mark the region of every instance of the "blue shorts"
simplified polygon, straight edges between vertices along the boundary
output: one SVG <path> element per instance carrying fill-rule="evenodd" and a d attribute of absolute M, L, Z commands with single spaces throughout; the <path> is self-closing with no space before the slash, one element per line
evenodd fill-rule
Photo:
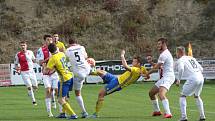
<path fill-rule="evenodd" d="M 107 73 L 101 78 L 103 79 L 105 84 L 108 84 L 105 86 L 106 94 L 107 95 L 108 95 L 116 91 L 120 91 L 121 89 L 120 84 L 119 86 L 118 78 L 115 76 L 109 73 Z"/>
<path fill-rule="evenodd" d="M 58 85 L 58 97 L 66 97 L 67 95 L 68 93 L 69 95 L 69 92 L 73 86 L 73 78 L 71 78 L 71 79 L 65 82 L 59 82 Z"/>

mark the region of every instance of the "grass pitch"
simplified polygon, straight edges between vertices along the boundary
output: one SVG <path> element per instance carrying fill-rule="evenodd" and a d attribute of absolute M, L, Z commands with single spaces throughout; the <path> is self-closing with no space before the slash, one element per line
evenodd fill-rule
<path fill-rule="evenodd" d="M 176 121 L 180 118 L 179 101 L 179 93 L 180 89 L 174 85 L 171 88 L 168 94 L 168 96 L 170 103 L 170 107 L 174 118 L 169 119 L 165 119 L 161 116 L 157 117 L 151 117 L 152 110 L 152 106 L 150 100 L 148 96 L 148 92 L 153 85 L 153 83 L 149 83 L 134 84 L 129 86 L 121 91 L 105 97 L 104 105 L 99 115 L 100 117 L 96 119 L 78 119 L 77 121 L 113 121 L 157 121 L 161 120 Z M 39 91 L 36 93 L 36 97 L 38 105 L 37 106 L 33 106 L 30 99 L 27 95 L 27 92 L 24 86 L 17 86 L 13 87 L 0 87 L 0 120 L 3 121 L 61 121 L 67 121 L 67 119 L 63 119 L 49 118 L 47 116 L 44 99 L 44 87 L 42 86 L 39 87 Z M 204 102 L 206 116 L 208 121 L 215 121 L 215 84 L 205 84 L 201 95 Z M 83 90 L 83 96 L 88 113 L 91 114 L 94 112 L 96 102 L 99 89 L 105 85 L 94 85 L 84 85 Z M 199 118 L 199 114 L 193 97 L 187 97 L 187 103 L 188 105 L 187 110 L 189 121 L 197 121 Z M 75 111 L 80 117 L 81 112 L 75 99 L 74 92 L 70 92 L 70 103 Z M 58 114 L 58 109 L 56 110 L 52 109 L 55 116 Z M 160 104 L 161 110 L 163 111 L 161 103 Z"/>

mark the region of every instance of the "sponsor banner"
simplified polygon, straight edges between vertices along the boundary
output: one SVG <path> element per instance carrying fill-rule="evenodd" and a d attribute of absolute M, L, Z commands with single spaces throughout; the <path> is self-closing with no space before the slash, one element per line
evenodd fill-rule
<path fill-rule="evenodd" d="M 21 75 L 17 74 L 15 70 L 15 65 L 13 64 L 2 64 L 7 66 L 2 67 L 2 69 L 0 65 L 0 86 L 15 85 L 24 85 Z M 122 60 L 112 60 L 108 61 L 96 61 L 96 69 L 101 69 L 106 71 L 115 75 L 119 75 L 125 72 L 125 68 L 122 66 L 121 61 Z M 203 74 L 205 79 L 215 79 L 215 60 L 198 60 L 198 61 L 202 66 L 204 69 Z M 86 82 L 89 83 L 97 83 L 102 82 L 102 79 L 98 76 L 91 75 L 86 78 Z M 42 83 L 42 75 L 41 71 L 42 71 L 41 67 L 37 64 L 34 65 L 34 70 L 38 79 L 39 83 Z M 159 79 L 159 75 L 158 72 L 157 72 L 150 74 L 150 81 L 155 81 Z M 148 69 L 152 68 L 150 64 L 147 63 L 143 65 Z M 131 65 L 131 61 L 132 60 L 128 61 L 128 64 Z M 137 81 L 141 81 L 145 79 L 141 78 Z M 7 70 L 6 72 L 1 70 L 4 68 L 3 70 Z M 10 73 L 9 75 L 7 74 Z M 11 69 L 8 69 L 9 68 Z"/>
<path fill-rule="evenodd" d="M 22 79 L 21 75 L 17 73 L 16 72 L 15 68 L 15 64 L 11 64 L 11 74 L 10 72 L 12 82 L 11 85 L 24 85 L 24 81 Z M 36 74 L 37 80 L 38 80 L 38 84 L 42 83 L 42 69 L 38 64 L 34 63 L 34 68 L 33 68 Z"/>
<path fill-rule="evenodd" d="M 0 64 L 0 86 L 10 86 L 11 84 L 11 79 L 10 76 L 11 78 L 10 73 L 10 64 Z"/>
<path fill-rule="evenodd" d="M 215 79 L 215 60 L 198 60 L 198 62 L 202 65 L 203 69 L 203 74 L 205 79 Z"/>

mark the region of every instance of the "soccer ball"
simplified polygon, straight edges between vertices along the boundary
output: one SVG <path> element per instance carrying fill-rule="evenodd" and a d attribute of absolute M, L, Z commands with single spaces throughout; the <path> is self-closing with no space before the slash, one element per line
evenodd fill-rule
<path fill-rule="evenodd" d="M 97 64 L 96 63 L 94 59 L 95 58 L 87 58 L 87 61 L 90 66 L 93 67 Z"/>

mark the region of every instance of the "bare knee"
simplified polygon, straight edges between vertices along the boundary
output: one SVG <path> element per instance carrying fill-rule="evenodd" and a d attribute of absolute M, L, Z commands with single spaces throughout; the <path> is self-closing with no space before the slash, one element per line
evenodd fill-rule
<path fill-rule="evenodd" d="M 149 96 L 151 100 L 155 100 L 156 99 L 155 95 L 158 93 L 159 89 L 157 87 L 153 87 L 149 92 Z"/>
<path fill-rule="evenodd" d="M 107 94 L 106 93 L 105 89 L 101 89 L 98 95 L 98 99 L 100 99 L 105 98 L 103 97 Z"/>

